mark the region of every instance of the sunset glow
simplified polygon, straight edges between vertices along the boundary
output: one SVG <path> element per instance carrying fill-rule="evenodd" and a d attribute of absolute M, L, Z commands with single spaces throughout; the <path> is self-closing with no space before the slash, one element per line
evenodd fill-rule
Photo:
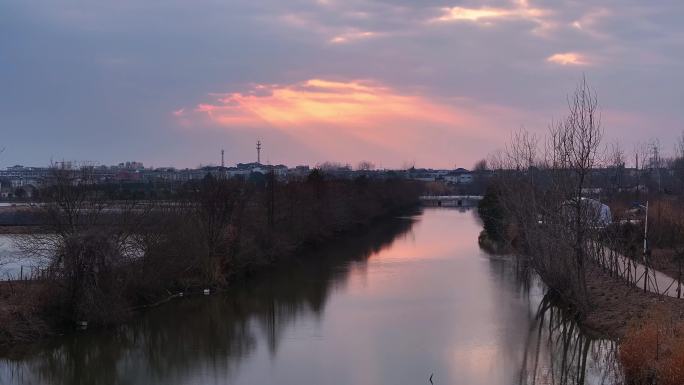
<path fill-rule="evenodd" d="M 443 21 L 454 21 L 458 20 L 477 21 L 481 19 L 490 19 L 506 17 L 511 15 L 511 12 L 506 10 L 493 8 L 487 8 L 471 9 L 459 7 L 454 7 L 452 8 L 445 8 L 443 13 L 446 13 L 437 20 Z"/>
<path fill-rule="evenodd" d="M 255 132 L 266 129 L 286 135 L 309 147 L 316 147 L 328 154 L 341 154 L 346 157 L 361 157 L 366 148 L 379 148 L 391 162 L 398 163 L 413 159 L 438 159 L 434 150 L 441 147 L 430 144 L 437 138 L 446 143 L 457 138 L 462 143 L 483 140 L 491 133 L 487 128 L 498 129 L 497 119 L 506 116 L 512 116 L 510 111 L 492 106 L 465 106 L 460 102 L 433 99 L 416 92 L 402 91 L 373 81 L 353 80 L 335 80 L 314 78 L 301 82 L 287 85 L 269 84 L 252 85 L 241 91 L 208 95 L 210 100 L 172 112 L 174 117 L 182 126 L 195 132 L 202 132 L 208 130 L 234 132 L 247 129 Z M 471 150 L 464 150 L 459 154 L 467 154 Z M 365 155 L 371 160 L 382 161 Z"/>
<path fill-rule="evenodd" d="M 260 137 L 270 158 L 283 163 L 313 163 L 331 160 L 354 164 L 367 158 L 394 168 L 414 161 L 423 166 L 469 166 L 504 145 L 511 131 L 523 126 L 542 135 L 549 121 L 564 111 L 566 95 L 584 75 L 596 87 L 606 108 L 605 120 L 621 124 L 605 128 L 608 141 L 625 138 L 625 149 L 656 136 L 672 142 L 683 121 L 678 82 L 681 45 L 679 16 L 684 10 L 683 2 L 648 3 L 629 1 L 617 7 L 614 1 L 556 2 L 537 0 L 458 1 L 451 2 L 366 0 L 246 1 L 142 2 L 129 0 L 43 5 L 30 1 L 8 0 L 0 15 L 1 35 L 13 37 L 3 46 L 6 60 L 0 61 L 0 78 L 8 91 L 0 104 L 2 123 L 7 128 L 1 146 L 6 163 L 29 164 L 39 153 L 44 164 L 54 158 L 81 159 L 113 163 L 130 158 L 160 165 L 196 166 L 217 161 L 206 149 L 224 148 L 227 163 L 253 158 L 252 143 Z M 645 101 L 635 98 L 645 89 L 659 89 L 659 94 Z M 58 102 L 35 109 L 35 95 Z M 651 130 L 643 130 L 643 121 L 656 122 Z M 145 141 L 162 142 L 151 151 Z M 132 146 L 126 138 L 141 138 Z M 107 148 L 94 150 L 103 142 Z"/>
<path fill-rule="evenodd" d="M 434 21 L 445 22 L 465 21 L 489 23 L 498 20 L 511 20 L 516 19 L 532 21 L 540 25 L 545 28 L 549 27 L 549 22 L 544 18 L 549 14 L 545 10 L 533 7 L 525 0 L 521 0 L 512 3 L 510 8 L 497 8 L 491 7 L 469 8 L 456 6 L 454 7 L 447 7 L 442 9 L 442 15 Z"/>
<path fill-rule="evenodd" d="M 377 35 L 376 33 L 368 31 L 364 31 L 362 32 L 356 32 L 346 33 L 333 37 L 329 42 L 337 44 L 346 43 L 361 39 L 369 38 Z"/>
<path fill-rule="evenodd" d="M 552 55 L 547 58 L 547 61 L 556 64 L 563 65 L 584 66 L 590 64 L 588 60 L 584 55 L 576 53 L 569 52 L 567 53 L 559 53 Z"/>
<path fill-rule="evenodd" d="M 212 121 L 221 126 L 256 126 L 266 124 L 271 126 L 295 129 L 317 124 L 338 125 L 353 127 L 367 127 L 384 121 L 419 118 L 434 122 L 448 122 L 457 118 L 453 112 L 420 96 L 400 94 L 390 88 L 377 84 L 358 81 L 341 82 L 318 79 L 312 79 L 301 83 L 290 85 L 257 85 L 245 92 L 238 92 L 219 95 L 214 102 L 199 104 L 194 108 L 194 112 L 204 114 Z"/>
<path fill-rule="evenodd" d="M 139 385 L 235 384 L 413 385 L 417 384 L 522 385 L 670 383 L 684 385 L 684 336 L 684 205 L 684 95 L 681 71 L 684 60 L 684 1 L 604 0 L 119 0 L 77 1 L 0 0 L 0 236 L 0 385 L 93 383 Z M 664 359 L 633 353 L 655 338 Z"/>

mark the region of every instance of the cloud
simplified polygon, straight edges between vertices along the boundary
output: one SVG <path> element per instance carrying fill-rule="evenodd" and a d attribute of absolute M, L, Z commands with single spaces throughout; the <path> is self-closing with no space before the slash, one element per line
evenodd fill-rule
<path fill-rule="evenodd" d="M 477 9 L 457 7 L 450 8 L 443 8 L 444 14 L 435 20 L 440 21 L 461 21 L 463 20 L 476 22 L 480 20 L 496 19 L 511 16 L 511 12 L 507 10 L 494 8 L 477 8 Z"/>
<path fill-rule="evenodd" d="M 508 7 L 485 7 L 471 8 L 458 6 L 442 8 L 440 16 L 431 20 L 434 22 L 472 22 L 485 25 L 489 25 L 499 21 L 506 21 L 519 20 L 528 21 L 538 25 L 537 32 L 551 28 L 553 25 L 550 18 L 551 14 L 548 10 L 531 6 L 527 0 L 519 0 L 511 3 Z"/>
<path fill-rule="evenodd" d="M 548 62 L 565 66 L 569 65 L 572 66 L 585 66 L 590 64 L 589 60 L 582 54 L 571 52 L 567 52 L 565 53 L 557 53 L 550 56 L 546 59 Z"/>
<path fill-rule="evenodd" d="M 32 164 L 49 162 L 50 157 L 115 162 L 128 158 L 194 166 L 219 142 L 237 161 L 253 152 L 251 143 L 257 134 L 271 143 L 284 140 L 278 159 L 286 163 L 333 159 L 352 163 L 373 157 L 375 163 L 400 165 L 405 158 L 428 165 L 469 164 L 501 144 L 510 129 L 522 125 L 543 131 L 550 117 L 563 113 L 565 96 L 584 72 L 607 109 L 639 112 L 644 120 L 662 118 L 658 127 L 663 136 L 680 131 L 682 88 L 677 84 L 684 58 L 684 30 L 678 17 L 684 10 L 682 1 L 605 0 L 561 2 L 554 0 L 364 0 L 162 1 L 111 0 L 65 3 L 5 0 L 0 15 L 0 43 L 6 60 L 0 60 L 0 82 L 13 92 L 0 93 L 0 125 L 13 128 L 4 132 L 2 145 L 9 148 L 0 161 Z M 639 129 L 623 120 L 606 121 L 606 134 L 636 141 L 646 140 L 654 131 Z M 35 108 L 35 94 L 52 101 Z M 207 96 L 211 89 L 225 92 Z M 654 90 L 644 99 L 643 89 Z"/>
<path fill-rule="evenodd" d="M 591 9 L 581 15 L 580 17 L 573 21 L 571 25 L 578 30 L 585 32 L 597 38 L 607 37 L 605 33 L 599 32 L 601 21 L 615 14 L 606 8 L 594 8 L 596 9 Z"/>
<path fill-rule="evenodd" d="M 416 160 L 424 164 L 452 164 L 454 158 L 443 159 L 445 149 L 457 140 L 460 144 L 484 142 L 490 134 L 489 129 L 496 130 L 500 125 L 492 121 L 491 117 L 511 116 L 510 111 L 500 108 L 467 105 L 469 101 L 435 100 L 415 92 L 404 92 L 375 81 L 361 80 L 335 80 L 314 78 L 293 84 L 263 84 L 253 85 L 241 91 L 209 95 L 213 100 L 197 104 L 178 117 L 180 124 L 196 132 L 207 129 L 235 131 L 268 129 L 278 131 L 299 141 L 301 145 L 318 148 L 331 159 L 351 160 L 368 159 L 380 164 L 399 166 L 403 161 Z M 477 146 L 472 146 L 472 153 L 476 152 Z"/>
<path fill-rule="evenodd" d="M 379 35 L 375 32 L 367 31 L 362 31 L 360 32 L 350 32 L 341 34 L 333 37 L 329 42 L 337 44 L 348 43 L 356 40 L 369 38 L 374 37 Z"/>
<path fill-rule="evenodd" d="M 216 99 L 206 103 L 199 103 L 192 109 L 199 123 L 204 119 L 215 125 L 228 128 L 269 126 L 287 130 L 313 130 L 319 127 L 344 127 L 345 131 L 368 136 L 372 136 L 368 129 L 390 123 L 411 120 L 444 124 L 459 120 L 458 114 L 449 108 L 419 95 L 404 94 L 376 82 L 355 80 L 349 81 L 338 81 L 322 79 L 310 79 L 302 82 L 288 85 L 266 84 L 253 85 L 245 91 L 211 95 Z"/>

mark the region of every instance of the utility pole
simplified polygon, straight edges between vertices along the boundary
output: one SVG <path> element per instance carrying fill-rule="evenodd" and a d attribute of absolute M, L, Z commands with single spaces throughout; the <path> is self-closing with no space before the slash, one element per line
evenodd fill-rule
<path fill-rule="evenodd" d="M 662 192 L 661 176 L 660 172 L 661 164 L 661 159 L 660 161 L 658 142 L 653 141 L 655 142 L 652 145 L 652 163 L 650 167 L 655 168 L 656 174 L 658 181 L 658 192 Z"/>
<path fill-rule="evenodd" d="M 635 154 L 636 164 L 636 174 L 637 178 L 636 193 L 636 201 L 638 202 L 640 198 L 639 189 L 640 179 L 639 162 L 639 158 L 638 153 Z"/>
<path fill-rule="evenodd" d="M 648 258 L 648 245 L 647 241 L 648 231 L 648 219 L 649 203 L 647 200 L 645 208 L 644 226 L 643 249 L 643 258 L 645 271 L 644 280 L 644 292 L 648 291 L 647 290 L 647 286 L 649 274 L 647 256 Z M 655 278 L 655 273 L 654 276 Z"/>
<path fill-rule="evenodd" d="M 260 140 L 257 140 L 256 148 L 257 150 L 257 163 L 261 164 L 260 163 L 260 158 L 261 144 Z"/>
<path fill-rule="evenodd" d="M 268 224 L 271 229 L 274 227 L 275 197 L 275 185 L 276 181 L 275 174 L 274 170 L 270 170 L 268 174 L 267 173 L 268 183 Z"/>
<path fill-rule="evenodd" d="M 222 148 L 221 153 L 221 166 L 222 168 L 225 167 L 224 156 L 224 151 Z"/>

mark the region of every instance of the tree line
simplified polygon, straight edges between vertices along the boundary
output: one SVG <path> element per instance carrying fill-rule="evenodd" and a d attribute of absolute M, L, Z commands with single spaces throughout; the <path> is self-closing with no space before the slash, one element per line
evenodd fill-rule
<path fill-rule="evenodd" d="M 260 181 L 235 178 L 229 179 L 207 175 L 204 179 L 190 181 L 173 189 L 173 198 L 161 200 L 112 199 L 107 190 L 94 183 L 87 170 L 67 170 L 55 168 L 51 182 L 41 192 L 40 217 L 44 226 L 39 231 L 17 237 L 16 244 L 23 252 L 40 260 L 43 267 L 38 280 L 25 284 L 21 294 L 4 300 L 14 304 L 11 311 L 0 311 L 0 319 L 7 320 L 0 333 L 4 341 L 28 339 L 82 321 L 101 325 L 119 322 L 129 316 L 134 309 L 198 289 L 227 287 L 235 280 L 249 275 L 263 268 L 288 261 L 304 250 L 317 246 L 341 233 L 365 228 L 375 220 L 417 204 L 420 186 L 409 181 L 397 179 L 373 180 L 363 177 L 352 180 L 335 180 L 316 168 L 303 180 L 279 181 L 272 172 Z"/>

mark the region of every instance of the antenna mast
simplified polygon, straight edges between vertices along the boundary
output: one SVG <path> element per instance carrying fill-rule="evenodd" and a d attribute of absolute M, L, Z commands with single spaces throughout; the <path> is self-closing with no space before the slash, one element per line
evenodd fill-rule
<path fill-rule="evenodd" d="M 257 150 L 257 163 L 261 164 L 260 163 L 260 157 L 261 145 L 261 141 L 259 140 L 257 140 L 256 148 Z"/>
<path fill-rule="evenodd" d="M 224 151 L 222 148 L 221 153 L 221 167 L 225 167 L 224 156 Z"/>

